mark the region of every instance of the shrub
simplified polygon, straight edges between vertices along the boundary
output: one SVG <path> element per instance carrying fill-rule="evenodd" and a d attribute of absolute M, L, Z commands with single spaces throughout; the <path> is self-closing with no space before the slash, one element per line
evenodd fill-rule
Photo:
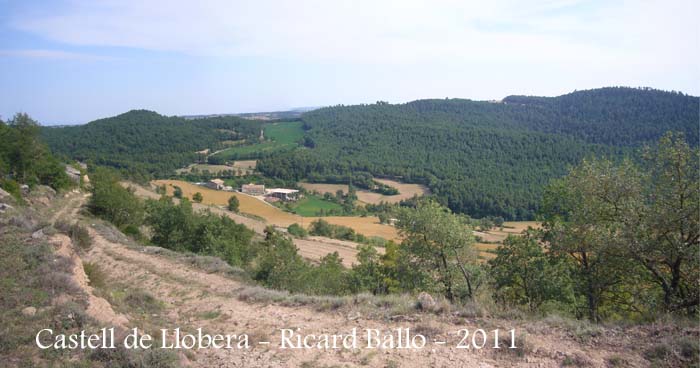
<path fill-rule="evenodd" d="M 234 195 L 232 195 L 228 200 L 228 210 L 234 212 L 239 212 L 239 206 L 240 204 L 238 198 Z"/>
<path fill-rule="evenodd" d="M 288 233 L 292 235 L 297 237 L 304 238 L 308 235 L 308 232 L 302 227 L 299 224 L 295 223 L 289 226 L 287 230 L 288 230 Z"/>
<path fill-rule="evenodd" d="M 201 193 L 200 192 L 196 192 L 192 197 L 192 200 L 197 203 L 201 203 L 203 199 L 203 197 Z"/>
<path fill-rule="evenodd" d="M 92 245 L 92 239 L 87 229 L 83 226 L 77 223 L 71 226 L 69 234 L 74 245 L 78 246 L 78 249 L 84 250 L 88 250 Z"/>
<path fill-rule="evenodd" d="M 94 263 L 88 262 L 83 263 L 83 268 L 86 275 L 88 277 L 89 285 L 94 288 L 100 289 L 106 287 L 106 276 L 98 265 Z"/>
<path fill-rule="evenodd" d="M 140 289 L 136 289 L 129 292 L 124 299 L 124 301 L 129 307 L 140 311 L 144 313 L 148 313 L 160 310 L 162 306 L 158 300 L 149 293 Z"/>

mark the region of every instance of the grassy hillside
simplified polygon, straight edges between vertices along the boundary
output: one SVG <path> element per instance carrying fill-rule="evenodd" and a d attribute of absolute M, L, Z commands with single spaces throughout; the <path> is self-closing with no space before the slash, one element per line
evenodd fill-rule
<path fill-rule="evenodd" d="M 299 142 L 303 139 L 304 132 L 301 121 L 293 122 L 280 122 L 267 124 L 264 128 L 264 141 L 255 140 L 249 144 L 238 145 L 224 150 L 211 156 L 209 161 L 213 163 L 218 163 L 230 160 L 258 158 L 268 156 L 276 153 L 289 151 L 299 146 Z"/>
<path fill-rule="evenodd" d="M 652 143 L 668 130 L 684 132 L 691 144 L 696 146 L 698 141 L 697 118 L 698 98 L 681 94 L 647 89 L 606 88 L 596 90 L 576 92 L 555 98 L 511 96 L 500 103 L 481 102 L 457 99 L 423 100 L 397 105 L 382 103 L 367 105 L 329 107 L 306 113 L 301 117 L 307 132 L 305 143 L 307 149 L 263 159 L 257 167 L 267 175 L 292 180 L 308 179 L 317 182 L 332 178 L 368 173 L 377 176 L 401 177 L 405 181 L 425 184 L 444 203 L 454 210 L 478 217 L 489 215 L 501 216 L 507 219 L 531 219 L 537 210 L 543 186 L 553 178 L 563 175 L 569 167 L 592 155 L 604 155 L 618 158 L 627 155 L 634 155 L 642 145 Z"/>

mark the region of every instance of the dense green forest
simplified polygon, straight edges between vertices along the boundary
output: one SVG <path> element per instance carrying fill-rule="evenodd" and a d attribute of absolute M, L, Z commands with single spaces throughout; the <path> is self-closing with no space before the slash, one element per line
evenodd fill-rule
<path fill-rule="evenodd" d="M 300 118 L 304 129 L 301 147 L 262 155 L 257 167 L 265 176 L 290 182 L 304 179 L 313 182 L 349 182 L 364 189 L 373 177 L 389 177 L 427 185 L 438 200 L 455 212 L 466 213 L 473 217 L 498 216 L 507 219 L 531 219 L 538 210 L 544 186 L 552 179 L 560 177 L 586 157 L 603 156 L 616 160 L 626 157 L 637 157 L 641 147 L 655 142 L 667 131 L 682 132 L 691 146 L 698 146 L 698 97 L 657 90 L 614 87 L 575 92 L 557 97 L 510 96 L 499 102 L 474 101 L 461 99 L 424 100 L 394 105 L 383 102 L 367 105 L 328 107 L 304 113 Z M 200 159 L 195 152 L 207 148 L 214 150 L 224 148 L 224 141 L 256 141 L 263 123 L 231 116 L 194 119 L 162 116 L 156 113 L 140 110 L 74 127 L 42 128 L 42 135 L 53 151 L 71 158 L 117 168 L 133 179 L 171 176 L 176 169 Z M 250 150 L 255 144 L 240 148 Z"/>
<path fill-rule="evenodd" d="M 647 89 L 619 88 L 605 88 L 578 92 L 552 98 L 513 96 L 505 98 L 501 103 L 481 102 L 460 99 L 422 100 L 396 105 L 380 102 L 372 105 L 334 106 L 305 113 L 302 117 L 306 131 L 305 149 L 264 159 L 257 166 L 264 174 L 288 180 L 310 178 L 315 181 L 366 174 L 401 178 L 405 181 L 426 184 L 442 203 L 454 210 L 478 217 L 490 215 L 513 219 L 530 219 L 537 212 L 544 185 L 551 179 L 564 175 L 567 169 L 589 156 L 599 155 L 617 158 L 636 155 L 641 146 L 654 142 L 668 130 L 683 132 L 691 146 L 698 146 L 698 98 L 678 93 Z"/>
<path fill-rule="evenodd" d="M 338 253 L 327 254 L 317 265 L 305 261 L 289 237 L 271 227 L 266 230 L 264 240 L 255 237 L 252 231 L 226 217 L 206 212 L 196 213 L 186 198 L 175 204 L 169 197 L 143 202 L 118 183 L 119 178 L 105 169 L 96 169 L 89 208 L 94 214 L 110 221 L 130 235 L 170 249 L 220 257 L 266 287 L 298 293 L 325 295 L 417 293 L 424 291 L 441 296 L 455 305 L 488 300 L 505 309 L 521 309 L 537 314 L 559 314 L 597 322 L 618 320 L 637 321 L 654 320 L 665 313 L 697 319 L 700 290 L 697 281 L 700 276 L 700 267 L 696 261 L 700 243 L 700 150 L 689 146 L 683 134 L 667 133 L 656 144 L 644 149 L 638 163 L 625 159 L 615 162 L 602 158 L 585 159 L 561 178 L 553 180 L 545 187 L 542 204 L 543 226 L 539 229 L 529 228 L 523 235 L 510 235 L 496 251 L 496 257 L 483 264 L 478 260 L 472 221 L 465 215 L 454 213 L 430 198 L 420 198 L 410 205 L 393 207 L 391 213 L 402 239 L 400 245 L 390 241 L 384 244 L 385 254 L 379 254 L 374 246 L 360 246 L 357 261 L 351 268 L 344 268 Z M 308 234 L 361 241 L 351 229 L 317 220 L 308 229 Z M 297 224 L 289 226 L 289 233 L 302 238 L 307 232 Z M 138 228 L 144 223 L 150 226 L 149 239 Z"/>
<path fill-rule="evenodd" d="M 194 152 L 206 149 L 214 150 L 224 148 L 223 141 L 233 141 L 257 136 L 262 128 L 259 122 L 231 116 L 214 117 L 198 119 L 188 119 L 177 117 L 167 117 L 147 110 L 133 110 L 114 117 L 97 120 L 84 125 L 57 128 L 47 127 L 42 128 L 42 136 L 55 153 L 99 165 L 117 168 L 134 179 L 171 175 L 175 169 L 183 167 L 195 161 L 200 157 Z"/>

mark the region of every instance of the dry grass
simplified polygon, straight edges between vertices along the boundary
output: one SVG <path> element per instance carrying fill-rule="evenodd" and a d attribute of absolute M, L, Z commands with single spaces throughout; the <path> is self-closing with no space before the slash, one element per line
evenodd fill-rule
<path fill-rule="evenodd" d="M 322 194 L 325 193 L 335 194 L 339 190 L 343 191 L 343 193 L 348 193 L 348 185 L 344 184 L 333 184 L 315 183 L 299 182 L 298 185 L 305 189 L 309 191 L 316 191 Z"/>
<path fill-rule="evenodd" d="M 217 191 L 195 185 L 187 182 L 175 180 L 158 180 L 153 182 L 156 186 L 165 184 L 168 194 L 172 195 L 175 186 L 179 186 L 183 192 L 183 196 L 191 198 L 194 193 L 199 192 L 203 194 L 203 205 L 225 206 L 230 196 L 234 195 L 239 198 L 241 212 L 258 216 L 270 224 L 285 228 L 294 223 L 299 224 L 306 228 L 319 217 L 303 217 L 283 211 L 256 198 L 241 193 Z M 378 218 L 373 216 L 362 217 L 346 216 L 329 216 L 321 218 L 332 224 L 346 226 L 368 237 L 377 236 L 388 240 L 401 241 L 400 237 L 396 228 L 389 225 L 380 224 Z M 494 228 L 486 232 L 477 232 L 476 234 L 486 241 L 495 243 L 478 243 L 474 246 L 479 250 L 480 259 L 485 260 L 496 257 L 492 252 L 510 234 L 518 235 L 528 227 L 537 227 L 541 225 L 534 221 L 505 222 L 503 229 Z M 323 253 L 325 249 L 319 249 L 318 244 L 314 243 L 307 247 L 299 246 L 301 254 L 315 259 L 317 255 Z M 304 186 L 319 191 L 323 188 L 327 190 L 333 189 L 338 190 L 343 185 L 331 184 L 315 184 L 303 183 Z M 351 263 L 355 260 L 356 250 L 338 249 L 346 263 Z M 405 184 L 397 183 L 403 186 L 418 186 L 414 184 Z M 392 185 L 390 180 L 377 180 Z"/>
<path fill-rule="evenodd" d="M 376 204 L 382 202 L 382 201 L 390 203 L 397 203 L 403 200 L 411 198 L 415 195 L 422 196 L 430 193 L 429 189 L 426 186 L 418 184 L 409 184 L 387 179 L 375 179 L 375 181 L 385 184 L 398 189 L 399 193 L 398 195 L 387 196 L 376 193 L 368 192 L 363 191 L 363 192 L 358 191 L 358 199 L 363 202 L 367 203 Z"/>
<path fill-rule="evenodd" d="M 382 202 L 397 203 L 401 201 L 412 197 L 415 195 L 421 196 L 429 193 L 429 189 L 423 185 L 417 184 L 408 184 L 386 179 L 374 179 L 378 182 L 397 188 L 400 191 L 398 195 L 388 196 L 372 192 L 366 190 L 358 189 L 356 193 L 360 202 L 371 204 L 377 204 Z M 299 185 L 304 188 L 311 191 L 316 191 L 320 193 L 328 193 L 335 194 L 338 190 L 342 190 L 346 194 L 348 190 L 348 185 L 342 184 L 305 183 L 300 181 Z"/>
<path fill-rule="evenodd" d="M 176 170 L 176 173 L 180 174 L 192 172 L 196 168 L 200 173 L 206 170 L 215 175 L 221 172 L 226 171 L 232 171 L 236 173 L 240 170 L 242 174 L 249 174 L 255 170 L 257 161 L 255 160 L 242 160 L 238 161 L 234 161 L 232 165 L 221 165 L 199 164 L 192 164 L 184 168 Z"/>
<path fill-rule="evenodd" d="M 194 193 L 199 192 L 203 195 L 203 204 L 225 206 L 231 196 L 235 196 L 239 199 L 241 212 L 258 216 L 264 219 L 270 224 L 281 227 L 287 227 L 294 223 L 302 224 L 305 228 L 318 217 L 303 217 L 283 211 L 257 198 L 237 192 L 226 192 L 213 190 L 182 181 L 174 180 L 158 180 L 153 183 L 159 185 L 165 184 L 168 195 L 172 195 L 175 186 L 182 188 L 183 196 L 191 198 Z M 391 226 L 380 224 L 378 218 L 373 216 L 363 217 L 353 217 L 331 216 L 322 218 L 332 224 L 347 226 L 352 228 L 357 232 L 369 237 L 376 236 L 388 239 L 398 239 L 398 234 L 395 228 Z"/>
<path fill-rule="evenodd" d="M 242 169 L 253 170 L 256 168 L 257 161 L 255 160 L 240 160 L 238 161 L 234 161 L 233 166 L 233 167 Z"/>

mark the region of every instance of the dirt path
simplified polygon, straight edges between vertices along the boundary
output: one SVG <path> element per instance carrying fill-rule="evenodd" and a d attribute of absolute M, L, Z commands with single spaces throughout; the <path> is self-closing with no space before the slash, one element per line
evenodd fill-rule
<path fill-rule="evenodd" d="M 239 300 L 236 295 L 248 286 L 219 275 L 207 273 L 191 268 L 166 257 L 143 252 L 108 240 L 93 229 L 89 229 L 95 243 L 85 259 L 102 266 L 110 280 L 146 290 L 163 302 L 168 326 L 162 327 L 172 329 L 179 327 L 188 332 L 201 327 L 206 333 L 233 334 L 249 334 L 251 349 L 201 349 L 181 356 L 193 367 L 322 367 L 348 364 L 352 366 L 393 367 L 559 367 L 565 355 L 583 357 L 594 366 L 605 366 L 605 358 L 613 353 L 604 349 L 583 349 L 576 343 L 566 339 L 561 332 L 547 331 L 545 335 L 531 334 L 526 337 L 527 353 L 523 356 L 494 349 L 468 350 L 454 348 L 459 341 L 456 331 L 462 328 L 491 330 L 497 326 L 506 329 L 507 322 L 436 316 L 425 314 L 417 314 L 408 322 L 392 322 L 367 319 L 358 311 L 319 311 L 310 306 L 290 307 L 273 304 L 256 304 Z M 396 328 L 410 328 L 426 334 L 430 342 L 423 349 L 358 349 L 354 350 L 280 349 L 280 329 L 292 329 L 302 334 L 346 334 L 356 326 L 360 336 L 364 336 L 364 328 L 375 328 L 387 333 Z M 433 340 L 446 341 L 447 345 L 434 345 Z M 632 366 L 644 366 L 639 362 L 628 359 Z M 363 348 L 367 342 L 361 337 L 358 342 Z M 262 340 L 270 345 L 258 344 Z"/>
<path fill-rule="evenodd" d="M 116 313 L 105 299 L 94 295 L 87 276 L 84 270 L 83 262 L 74 249 L 70 237 L 59 233 L 52 236 L 49 241 L 54 247 L 57 254 L 69 259 L 73 262 L 72 277 L 78 286 L 86 294 L 88 305 L 86 311 L 87 315 L 99 322 L 112 326 L 120 328 L 124 328 L 128 321 L 125 316 Z M 58 209 L 49 219 L 51 224 L 55 224 L 59 220 L 63 220 L 72 224 L 76 222 L 78 212 L 89 196 L 79 192 L 70 192 L 64 202 L 60 203 Z"/>

